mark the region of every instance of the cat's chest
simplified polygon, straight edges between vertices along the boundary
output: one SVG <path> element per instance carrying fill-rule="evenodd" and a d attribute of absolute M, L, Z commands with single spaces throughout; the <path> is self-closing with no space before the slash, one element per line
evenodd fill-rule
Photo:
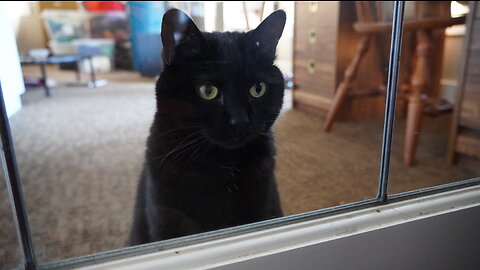
<path fill-rule="evenodd" d="M 153 175 L 155 179 L 151 179 L 157 183 L 160 193 L 180 193 L 192 197 L 232 197 L 244 195 L 256 190 L 260 190 L 270 180 L 269 178 L 273 175 L 272 166 L 267 166 L 271 161 L 260 159 L 254 163 L 236 163 L 224 161 L 219 161 L 214 164 L 200 164 L 186 169 L 178 167 L 172 168 L 168 170 L 157 170 Z"/>
<path fill-rule="evenodd" d="M 232 162 L 216 162 L 215 166 L 207 166 L 199 170 L 176 170 L 167 177 L 155 180 L 148 188 L 149 193 L 158 204 L 170 207 L 178 210 L 202 224 L 211 224 L 212 228 L 245 223 L 253 217 L 267 205 L 267 201 L 271 193 L 273 177 L 273 159 L 256 159 L 254 163 L 244 163 L 236 164 Z"/>
<path fill-rule="evenodd" d="M 193 172 L 184 180 L 190 183 L 194 182 L 198 184 L 198 191 L 202 191 L 208 193 L 214 192 L 232 194 L 245 193 L 249 189 L 256 184 L 263 182 L 266 173 L 262 173 L 262 169 L 256 166 L 244 166 L 227 163 L 219 163 L 218 165 L 207 170 Z"/>

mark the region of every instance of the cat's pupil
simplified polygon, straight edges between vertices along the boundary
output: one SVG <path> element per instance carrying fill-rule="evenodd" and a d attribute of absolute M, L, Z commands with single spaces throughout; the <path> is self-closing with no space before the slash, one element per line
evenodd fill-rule
<path fill-rule="evenodd" d="M 262 89 L 261 84 L 256 84 L 256 90 L 257 94 L 261 92 Z"/>

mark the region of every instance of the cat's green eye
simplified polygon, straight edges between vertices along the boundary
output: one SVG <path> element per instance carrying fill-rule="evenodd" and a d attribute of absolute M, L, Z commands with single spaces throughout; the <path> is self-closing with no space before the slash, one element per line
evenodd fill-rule
<path fill-rule="evenodd" d="M 259 98 L 263 96 L 265 94 L 267 86 L 264 82 L 261 82 L 254 85 L 250 88 L 250 94 L 252 97 Z"/>
<path fill-rule="evenodd" d="M 199 94 L 203 99 L 207 100 L 211 100 L 215 98 L 218 94 L 218 88 L 213 85 L 207 84 L 205 85 L 201 85 L 198 89 Z"/>

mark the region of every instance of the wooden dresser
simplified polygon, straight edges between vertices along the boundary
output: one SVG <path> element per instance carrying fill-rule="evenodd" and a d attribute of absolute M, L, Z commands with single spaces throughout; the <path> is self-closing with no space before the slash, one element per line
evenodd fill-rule
<path fill-rule="evenodd" d="M 342 78 L 346 68 L 356 51 L 356 47 L 361 36 L 354 32 L 352 26 L 356 19 L 354 2 L 346 2 L 336 1 L 332 2 L 295 2 L 294 47 L 294 107 L 321 116 L 325 116 L 333 99 L 335 91 Z M 373 96 L 364 94 L 372 91 L 369 87 L 382 84 L 387 70 L 380 70 L 381 63 L 387 64 L 386 55 L 378 55 L 376 48 L 372 48 L 367 51 L 364 62 L 360 65 L 360 69 L 367 69 L 372 72 L 362 72 L 362 77 L 357 79 L 354 86 L 357 98 L 348 100 L 339 115 L 339 119 L 358 119 L 376 117 L 383 117 L 384 111 L 384 96 L 380 95 Z M 389 43 L 385 41 L 385 48 L 380 51 L 388 51 Z"/>
<path fill-rule="evenodd" d="M 326 115 L 331 105 L 336 90 L 343 78 L 344 73 L 357 51 L 357 47 L 361 44 L 362 35 L 358 34 L 353 28 L 353 24 L 357 21 L 357 14 L 354 1 L 334 1 L 330 2 L 295 2 L 294 47 L 294 83 L 293 102 L 295 108 L 322 116 Z M 385 98 L 384 93 L 387 78 L 390 43 L 390 32 L 375 36 L 370 43 L 366 52 L 359 65 L 357 75 L 352 84 L 352 90 L 336 119 L 351 120 L 373 118 L 382 118 L 384 114 Z M 402 56 L 399 78 L 400 85 L 409 85 L 413 54 L 415 47 L 412 33 L 407 31 L 403 35 Z M 429 90 L 431 96 L 437 97 L 439 92 L 441 72 L 441 57 L 434 57 L 429 66 L 431 77 L 431 83 Z M 422 3 L 427 7 L 422 8 L 422 17 L 450 14 L 448 2 L 431 1 Z M 434 41 L 435 46 L 431 48 L 434 55 L 442 55 L 444 36 L 442 30 L 437 30 L 432 37 Z M 384 1 L 382 10 L 386 23 L 391 21 L 393 2 Z M 406 110 L 405 98 L 400 91 L 396 110 L 401 114 L 405 114 Z M 405 19 L 412 19 L 414 15 L 414 4 L 410 2 L 406 4 Z"/>
<path fill-rule="evenodd" d="M 467 21 L 467 30 L 465 38 L 459 75 L 459 85 L 452 123 L 452 127 L 450 137 L 450 143 L 448 155 L 448 161 L 451 163 L 460 158 L 468 159 L 474 157 L 478 167 L 480 155 L 480 4 L 476 1 L 471 1 L 469 5 L 470 10 Z"/>

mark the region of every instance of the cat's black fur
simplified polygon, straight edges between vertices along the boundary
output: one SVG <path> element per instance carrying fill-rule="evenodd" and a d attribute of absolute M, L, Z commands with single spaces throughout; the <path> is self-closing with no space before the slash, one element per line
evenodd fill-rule
<path fill-rule="evenodd" d="M 164 16 L 162 28 L 165 67 L 156 84 L 157 110 L 147 143 L 146 159 L 138 188 L 134 217 L 129 243 L 133 245 L 177 237 L 249 223 L 282 216 L 281 208 L 274 175 L 275 149 L 271 128 L 281 109 L 284 89 L 283 75 L 273 64 L 277 42 L 282 33 L 285 22 L 285 12 L 275 11 L 256 29 L 246 33 L 233 32 L 219 33 L 201 33 L 189 17 L 179 10 L 170 10 Z M 199 84 L 214 84 L 220 91 L 214 100 L 203 100 L 198 93 Z M 249 88 L 263 81 L 268 86 L 265 95 L 256 99 L 249 94 Z"/>

